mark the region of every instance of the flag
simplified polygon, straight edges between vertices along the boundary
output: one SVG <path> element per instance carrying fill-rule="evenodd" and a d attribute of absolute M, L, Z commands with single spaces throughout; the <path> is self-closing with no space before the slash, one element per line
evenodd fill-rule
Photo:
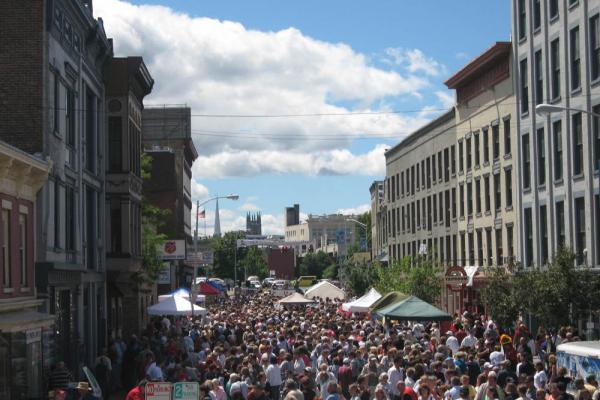
<path fill-rule="evenodd" d="M 203 209 L 202 211 L 198 211 L 198 218 L 205 218 L 206 216 L 205 210 Z"/>

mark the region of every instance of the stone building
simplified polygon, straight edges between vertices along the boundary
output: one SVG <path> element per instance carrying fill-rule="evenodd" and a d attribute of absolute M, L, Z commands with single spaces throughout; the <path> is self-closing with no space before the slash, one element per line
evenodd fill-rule
<path fill-rule="evenodd" d="M 0 45 L 0 74 L 4 83 L 0 90 L 0 139 L 31 154 L 37 154 L 54 162 L 49 178 L 37 196 L 36 253 L 36 285 L 39 298 L 46 300 L 45 311 L 56 315 L 54 357 L 47 362 L 64 360 L 75 374 L 79 375 L 81 365 L 91 365 L 106 342 L 106 322 L 104 208 L 105 188 L 104 184 L 105 134 L 105 92 L 103 68 L 112 56 L 112 42 L 106 37 L 101 19 L 94 19 L 92 0 L 61 0 L 25 2 L 18 0 L 5 0 L 0 15 L 0 34 L 4 39 Z"/>
<path fill-rule="evenodd" d="M 375 181 L 370 185 L 371 209 L 371 260 L 386 261 L 387 253 L 387 241 L 386 229 L 387 225 L 385 221 L 387 214 L 384 203 L 384 181 Z"/>
<path fill-rule="evenodd" d="M 346 256 L 349 246 L 357 242 L 359 238 L 357 237 L 356 224 L 349 220 L 358 218 L 355 216 L 336 214 L 330 215 L 309 215 L 306 221 L 293 225 L 285 226 L 285 242 L 295 249 L 297 255 L 301 256 L 307 252 L 314 251 L 323 251 L 333 256 Z"/>
<path fill-rule="evenodd" d="M 600 119 L 590 113 L 600 113 L 600 0 L 532 1 L 512 0 L 513 67 L 518 78 L 513 81 L 516 100 L 516 121 L 519 180 L 518 191 L 520 230 L 519 246 L 522 265 L 527 267 L 544 265 L 561 246 L 569 246 L 577 255 L 577 263 L 597 267 L 600 263 L 600 200 L 599 196 L 600 136 Z M 543 103 L 549 103 L 564 109 L 547 115 L 537 115 L 535 107 Z"/>
<path fill-rule="evenodd" d="M 255 214 L 248 212 L 246 218 L 246 235 L 262 235 L 262 229 L 261 215 L 260 211 Z"/>
<path fill-rule="evenodd" d="M 109 337 L 114 338 L 118 336 L 128 337 L 132 334 L 140 332 L 147 322 L 146 308 L 156 296 L 156 287 L 139 287 L 138 283 L 132 281 L 133 274 L 140 270 L 142 258 L 142 204 L 141 147 L 143 99 L 151 92 L 154 82 L 142 58 L 137 56 L 125 58 L 113 58 L 106 68 L 107 135 L 106 140 L 106 215 L 107 291 L 108 325 Z"/>

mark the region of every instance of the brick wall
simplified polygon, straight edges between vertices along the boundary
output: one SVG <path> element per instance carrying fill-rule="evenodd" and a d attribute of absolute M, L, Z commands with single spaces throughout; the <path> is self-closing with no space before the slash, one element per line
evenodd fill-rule
<path fill-rule="evenodd" d="M 0 71 L 0 138 L 16 147 L 31 153 L 43 151 L 43 123 L 44 51 L 45 8 L 46 0 L 1 0 L 0 5 Z"/>

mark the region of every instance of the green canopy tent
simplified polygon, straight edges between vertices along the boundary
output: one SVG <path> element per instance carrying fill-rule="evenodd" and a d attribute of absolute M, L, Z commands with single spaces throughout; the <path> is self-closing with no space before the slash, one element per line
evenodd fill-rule
<path fill-rule="evenodd" d="M 398 291 L 394 291 L 387 294 L 379 299 L 378 301 L 371 305 L 370 310 L 372 313 L 382 309 L 388 306 L 399 302 L 407 298 L 408 295 Z"/>
<path fill-rule="evenodd" d="M 452 321 L 452 316 L 432 305 L 414 296 L 409 296 L 403 300 L 376 311 L 377 314 L 388 319 L 406 321 Z"/>

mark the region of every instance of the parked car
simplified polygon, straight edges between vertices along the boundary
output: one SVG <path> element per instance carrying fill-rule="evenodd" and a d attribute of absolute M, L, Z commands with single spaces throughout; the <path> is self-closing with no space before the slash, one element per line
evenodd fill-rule
<path fill-rule="evenodd" d="M 266 287 L 272 286 L 275 281 L 275 278 L 271 277 L 270 277 L 263 279 L 263 286 L 268 286 Z"/>

